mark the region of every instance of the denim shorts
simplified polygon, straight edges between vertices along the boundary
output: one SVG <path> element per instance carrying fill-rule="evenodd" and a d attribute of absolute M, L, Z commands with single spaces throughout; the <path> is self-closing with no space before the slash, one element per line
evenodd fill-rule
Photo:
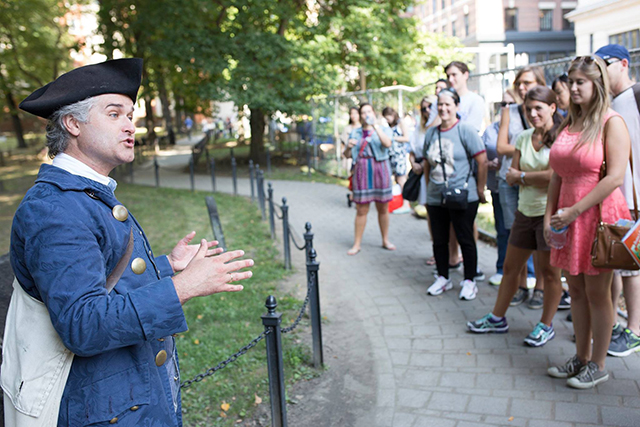
<path fill-rule="evenodd" d="M 515 213 L 518 207 L 519 191 L 519 186 L 509 186 L 503 179 L 498 179 L 499 192 L 500 196 L 500 202 L 502 209 L 505 230 L 511 230 L 515 217 Z"/>

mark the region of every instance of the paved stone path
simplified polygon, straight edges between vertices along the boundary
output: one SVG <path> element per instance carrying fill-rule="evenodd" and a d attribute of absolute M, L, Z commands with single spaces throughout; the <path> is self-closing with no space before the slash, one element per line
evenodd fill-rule
<path fill-rule="evenodd" d="M 459 427 L 491 425 L 545 427 L 608 425 L 619 426 L 640 426 L 640 354 L 622 358 L 607 358 L 607 366 L 612 378 L 594 390 L 578 391 L 567 388 L 564 381 L 546 376 L 546 367 L 563 361 L 574 354 L 571 324 L 565 321 L 567 311 L 560 311 L 555 317 L 556 339 L 539 349 L 524 347 L 523 339 L 533 328 L 542 313 L 522 306 L 511 308 L 507 316 L 511 328 L 509 334 L 478 336 L 466 332 L 466 322 L 480 317 L 491 310 L 498 290 L 485 282 L 480 284 L 477 300 L 466 302 L 457 299 L 459 286 L 438 297 L 429 297 L 425 292 L 432 281 L 432 268 L 424 263 L 432 251 L 426 223 L 409 215 L 391 216 L 390 237 L 399 249 L 393 252 L 382 250 L 374 208 L 370 213 L 361 253 L 350 258 L 345 253 L 352 243 L 355 210 L 347 208 L 344 188 L 326 184 L 276 180 L 273 184 L 276 199 L 286 196 L 289 202 L 291 222 L 299 234 L 307 220 L 312 223 L 320 263 L 322 314 L 329 319 L 325 331 L 325 357 L 330 368 L 339 353 L 354 369 L 347 369 L 338 386 L 306 397 L 310 408 L 333 408 L 308 426 L 455 426 Z M 173 169 L 161 170 L 161 185 L 189 189 L 189 177 Z M 489 277 L 494 271 L 496 249 L 479 242 L 479 265 Z M 154 184 L 153 171 L 144 167 L 136 171 L 136 183 Z M 328 404 L 345 396 L 358 396 L 359 408 Z M 211 190 L 210 177 L 202 175 L 196 178 L 197 189 Z M 231 192 L 230 178 L 218 178 L 218 191 Z M 239 180 L 239 193 L 249 195 L 248 180 Z M 463 279 L 456 271 L 452 276 L 456 284 Z M 327 334 L 333 327 L 340 342 Z"/>

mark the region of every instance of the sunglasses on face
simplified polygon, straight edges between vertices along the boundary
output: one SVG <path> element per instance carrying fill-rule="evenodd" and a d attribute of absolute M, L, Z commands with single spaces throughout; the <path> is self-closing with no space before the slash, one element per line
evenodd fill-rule
<path fill-rule="evenodd" d="M 501 107 L 505 107 L 513 104 L 516 104 L 516 102 L 511 102 L 504 101 L 500 102 Z"/>
<path fill-rule="evenodd" d="M 613 58 L 604 59 L 604 63 L 605 62 L 607 66 L 609 66 L 614 63 L 622 61 L 618 58 L 615 58 L 611 57 Z"/>

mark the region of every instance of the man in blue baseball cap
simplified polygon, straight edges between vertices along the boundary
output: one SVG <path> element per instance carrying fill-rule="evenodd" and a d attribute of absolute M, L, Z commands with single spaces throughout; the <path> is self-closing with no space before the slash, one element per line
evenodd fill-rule
<path fill-rule="evenodd" d="M 634 85 L 629 76 L 630 55 L 626 47 L 616 44 L 609 44 L 598 49 L 595 54 L 601 57 L 607 65 L 607 70 L 613 99 L 611 105 L 613 109 L 621 115 L 625 122 L 629 132 L 634 166 L 633 175 L 628 165 L 624 182 L 621 188 L 633 217 L 634 213 L 633 185 L 635 182 L 636 196 L 640 199 L 640 143 L 640 114 L 638 104 L 640 97 L 640 85 Z M 623 357 L 640 350 L 640 277 L 637 271 L 616 271 L 613 278 L 612 297 L 614 310 L 617 310 L 621 290 L 624 294 L 628 315 L 627 328 L 622 327 L 617 321 L 613 327 L 612 336 L 608 351 L 609 355 Z"/>
<path fill-rule="evenodd" d="M 192 298 L 220 292 L 240 291 L 243 287 L 231 283 L 251 277 L 251 272 L 238 270 L 254 265 L 252 260 L 232 261 L 242 256 L 244 251 L 223 252 L 213 247 L 218 243 L 202 239 L 199 246 L 188 244 L 196 236 L 193 231 L 179 242 L 168 256 L 155 257 L 141 226 L 115 196 L 116 181 L 108 176 L 115 167 L 134 160 L 134 137 L 133 112 L 142 72 L 142 60 L 133 58 L 109 61 L 72 70 L 31 94 L 19 106 L 24 110 L 47 120 L 47 145 L 54 164 L 42 164 L 35 184 L 26 194 L 15 215 L 11 233 L 11 264 L 16 277 L 5 328 L 1 382 L 4 393 L 5 425 L 14 427 L 75 426 L 116 424 L 126 426 L 181 426 L 180 377 L 175 343 L 172 335 L 187 330 L 182 305 Z"/>

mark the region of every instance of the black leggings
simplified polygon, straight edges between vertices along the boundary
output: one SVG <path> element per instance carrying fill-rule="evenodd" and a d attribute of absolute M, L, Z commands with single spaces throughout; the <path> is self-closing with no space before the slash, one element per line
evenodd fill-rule
<path fill-rule="evenodd" d="M 465 280 L 473 280 L 477 272 L 477 248 L 473 233 L 473 227 L 478 208 L 479 201 L 469 203 L 466 210 L 453 210 L 439 206 L 433 206 L 427 205 L 427 209 L 431 224 L 431 228 L 433 243 L 433 251 L 436 262 L 438 274 L 448 279 L 449 277 L 449 237 L 450 223 L 452 223 L 458 241 L 461 248 L 464 261 L 464 276 Z"/>

